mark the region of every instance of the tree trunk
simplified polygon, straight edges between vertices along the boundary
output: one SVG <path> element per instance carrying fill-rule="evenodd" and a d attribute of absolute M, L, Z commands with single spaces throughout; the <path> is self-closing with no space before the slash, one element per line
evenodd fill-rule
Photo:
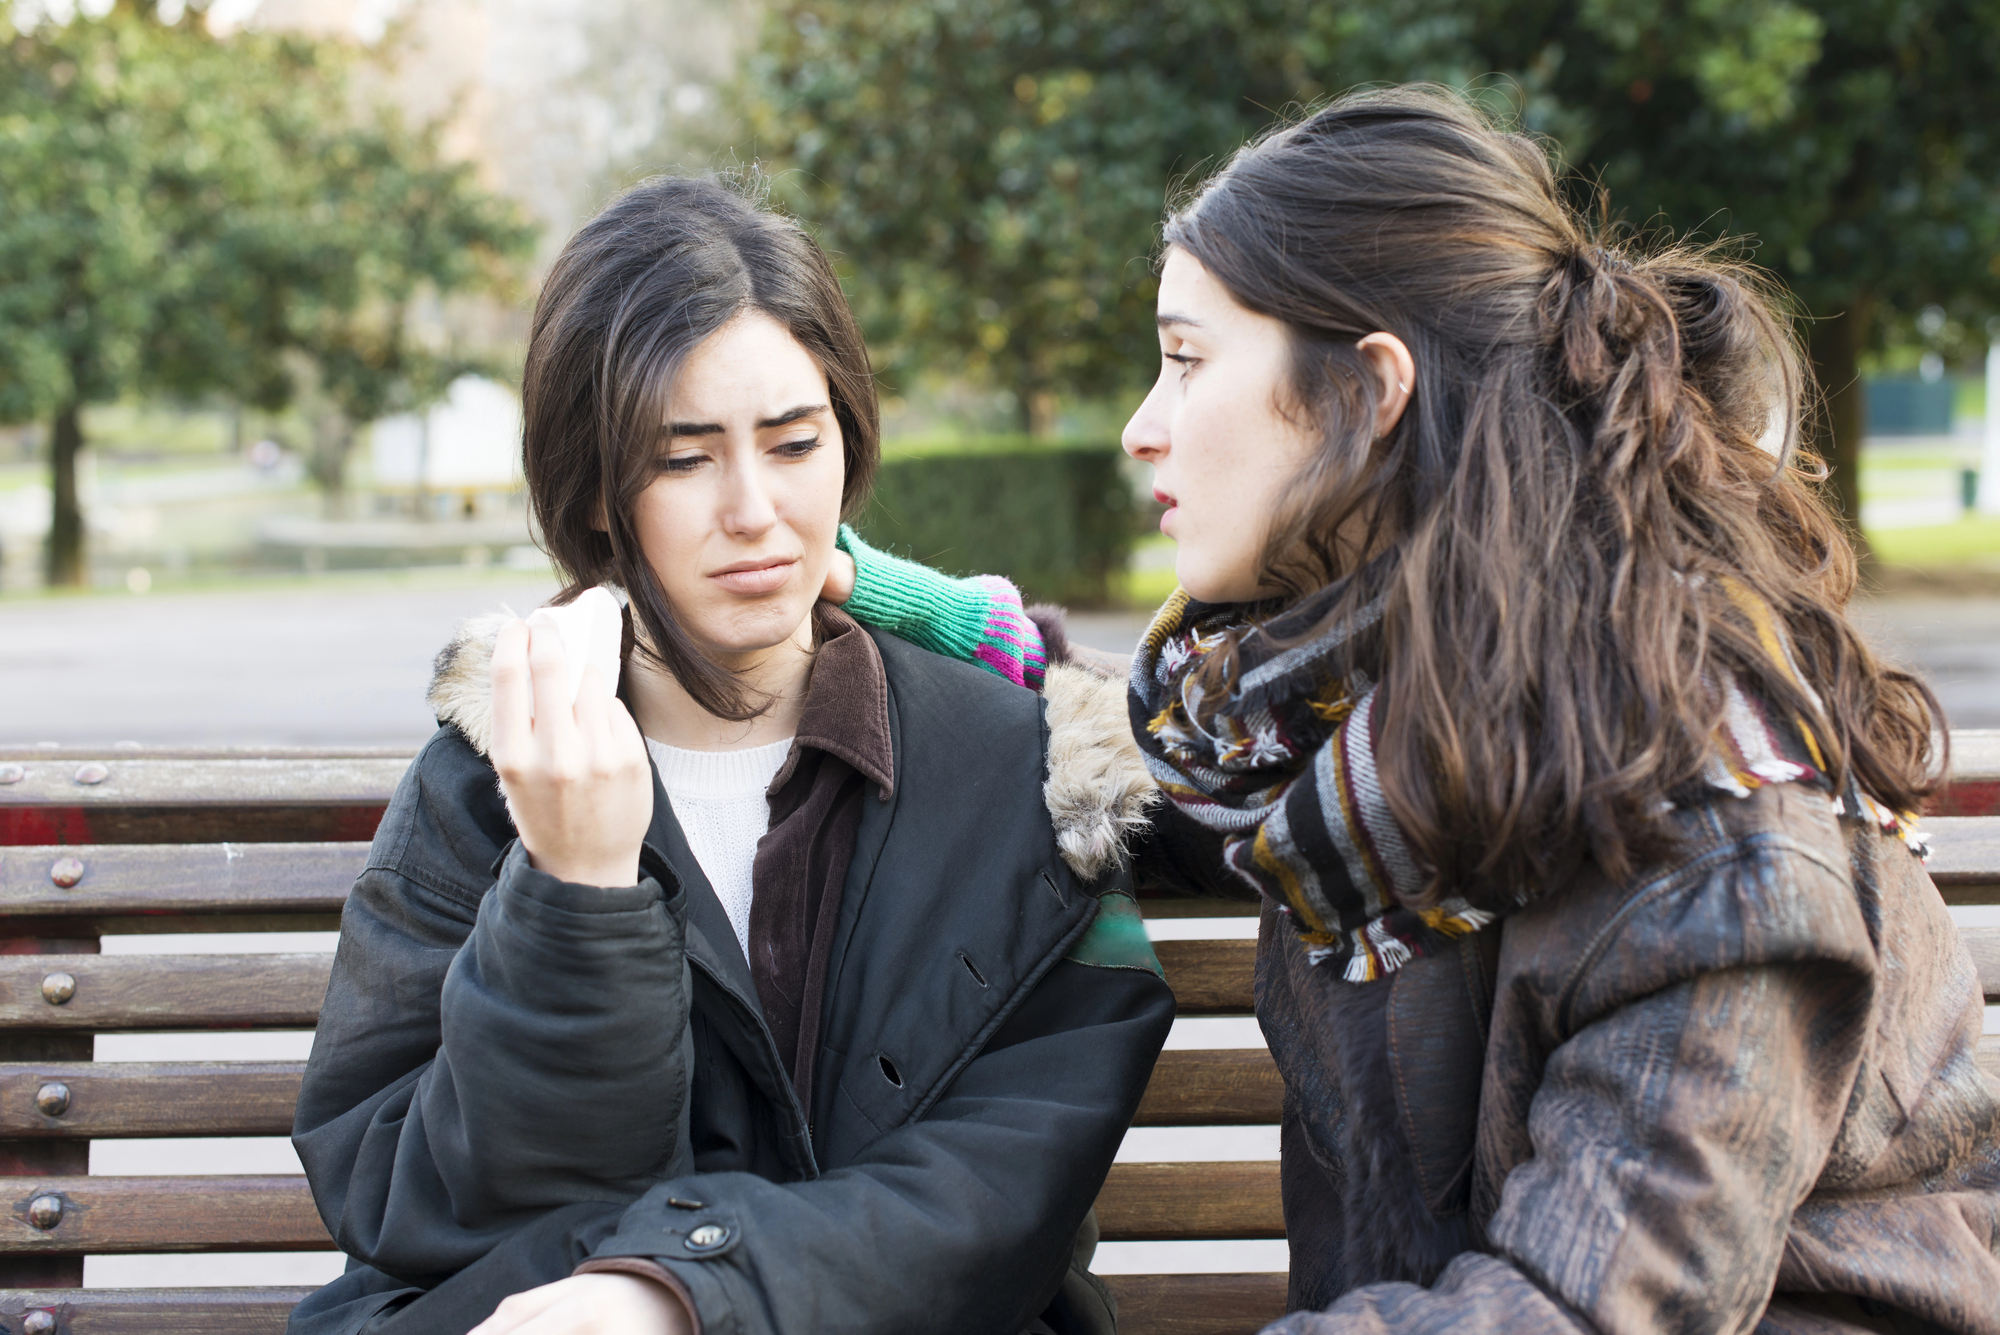
<path fill-rule="evenodd" d="M 1874 561 L 1861 522 L 1860 458 L 1865 425 L 1865 400 L 1858 369 L 1858 355 L 1865 345 L 1872 309 L 1872 300 L 1859 294 L 1849 301 L 1847 311 L 1808 323 L 1808 351 L 1822 397 L 1822 411 L 1814 417 L 1813 445 L 1830 470 L 1832 487 L 1865 567 Z"/>
<path fill-rule="evenodd" d="M 81 586 L 86 582 L 84 525 L 77 485 L 77 460 L 83 446 L 79 402 L 71 401 L 59 409 L 54 419 L 51 440 L 51 471 L 52 515 L 46 551 L 46 578 L 50 587 Z"/>
<path fill-rule="evenodd" d="M 312 447 L 307 470 L 321 490 L 324 516 L 329 519 L 345 518 L 346 511 L 345 471 L 355 436 L 354 429 L 344 416 L 329 407 L 312 414 Z"/>

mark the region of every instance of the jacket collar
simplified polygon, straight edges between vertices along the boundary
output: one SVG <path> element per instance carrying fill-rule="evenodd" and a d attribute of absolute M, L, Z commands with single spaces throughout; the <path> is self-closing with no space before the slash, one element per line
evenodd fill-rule
<path fill-rule="evenodd" d="M 888 800 L 894 791 L 894 763 L 888 711 L 887 675 L 877 646 L 859 624 L 837 607 L 821 602 L 814 611 L 818 643 L 794 746 L 767 790 L 774 794 L 793 776 L 804 748 L 815 748 L 838 757 L 874 783 L 882 800 Z"/>

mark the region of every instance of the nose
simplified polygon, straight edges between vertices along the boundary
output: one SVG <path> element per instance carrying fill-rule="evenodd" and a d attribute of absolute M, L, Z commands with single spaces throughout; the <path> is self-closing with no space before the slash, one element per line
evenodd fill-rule
<path fill-rule="evenodd" d="M 1120 442 L 1125 452 L 1141 462 L 1156 464 L 1166 455 L 1170 447 L 1167 412 L 1160 380 L 1154 386 L 1124 427 Z"/>
<path fill-rule="evenodd" d="M 754 540 L 772 528 L 777 520 L 776 510 L 759 466 L 752 464 L 726 468 L 720 518 L 722 529 L 734 538 Z"/>

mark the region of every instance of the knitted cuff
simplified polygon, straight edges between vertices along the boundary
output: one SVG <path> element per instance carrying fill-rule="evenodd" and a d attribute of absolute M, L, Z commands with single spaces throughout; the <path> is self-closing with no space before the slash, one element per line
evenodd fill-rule
<path fill-rule="evenodd" d="M 892 632 L 924 648 L 960 660 L 974 663 L 1016 683 L 1039 691 L 1047 662 L 1041 634 L 1024 613 L 1019 593 L 1009 581 L 996 575 L 954 580 L 920 564 L 889 555 L 867 544 L 848 525 L 841 525 L 836 544 L 855 559 L 855 588 L 844 609 L 858 620 Z"/>

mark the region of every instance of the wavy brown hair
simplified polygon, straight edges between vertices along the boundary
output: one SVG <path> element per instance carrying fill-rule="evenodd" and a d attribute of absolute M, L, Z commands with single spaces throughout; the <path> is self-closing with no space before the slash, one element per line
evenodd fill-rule
<path fill-rule="evenodd" d="M 565 580 L 557 604 L 607 580 L 625 588 L 640 633 L 637 648 L 670 672 L 702 707 L 723 718 L 748 719 L 766 704 L 747 700 L 735 676 L 706 657 L 678 623 L 672 605 L 645 558 L 631 518 L 637 498 L 657 476 L 662 425 L 675 376 L 694 348 L 740 313 L 755 309 L 784 326 L 822 368 L 844 445 L 843 519 L 864 507 L 879 461 L 879 418 L 875 383 L 860 331 L 825 253 L 793 221 L 762 206 L 751 184 L 723 179 L 661 177 L 621 195 L 572 237 L 551 269 L 535 309 L 523 377 L 524 471 L 543 542 Z"/>
<path fill-rule="evenodd" d="M 1831 769 L 1898 809 L 1915 809 L 1932 788 L 1937 702 L 1920 681 L 1877 660 L 1844 614 L 1858 574 L 1850 537 L 1823 501 L 1824 468 L 1797 447 L 1809 387 L 1779 292 L 1761 273 L 1710 248 L 1642 244 L 1590 225 L 1569 203 L 1545 149 L 1439 88 L 1407 87 L 1349 95 L 1247 146 L 1167 220 L 1165 242 L 1195 257 L 1247 308 L 1285 322 L 1293 337 L 1290 413 L 1316 425 L 1324 440 L 1270 527 L 1262 571 L 1283 602 L 1325 598 L 1328 611 L 1306 638 L 1382 599 L 1380 631 L 1352 641 L 1340 669 L 1379 679 L 1377 762 L 1385 794 L 1433 881 L 1495 908 L 1539 893 L 1590 857 L 1615 877 L 1670 850 L 1661 801 L 1693 790 L 1711 754 L 1729 676 L 1814 728 Z M 1396 427 L 1373 440 L 1377 384 L 1355 342 L 1380 329 L 1402 338 L 1416 361 L 1414 395 Z M 1763 600 L 1786 631 L 1808 689 L 1797 686 L 1724 593 L 1729 580 Z M 1204 663 L 1206 698 L 1226 702 L 1237 656 L 1223 651 Z"/>

